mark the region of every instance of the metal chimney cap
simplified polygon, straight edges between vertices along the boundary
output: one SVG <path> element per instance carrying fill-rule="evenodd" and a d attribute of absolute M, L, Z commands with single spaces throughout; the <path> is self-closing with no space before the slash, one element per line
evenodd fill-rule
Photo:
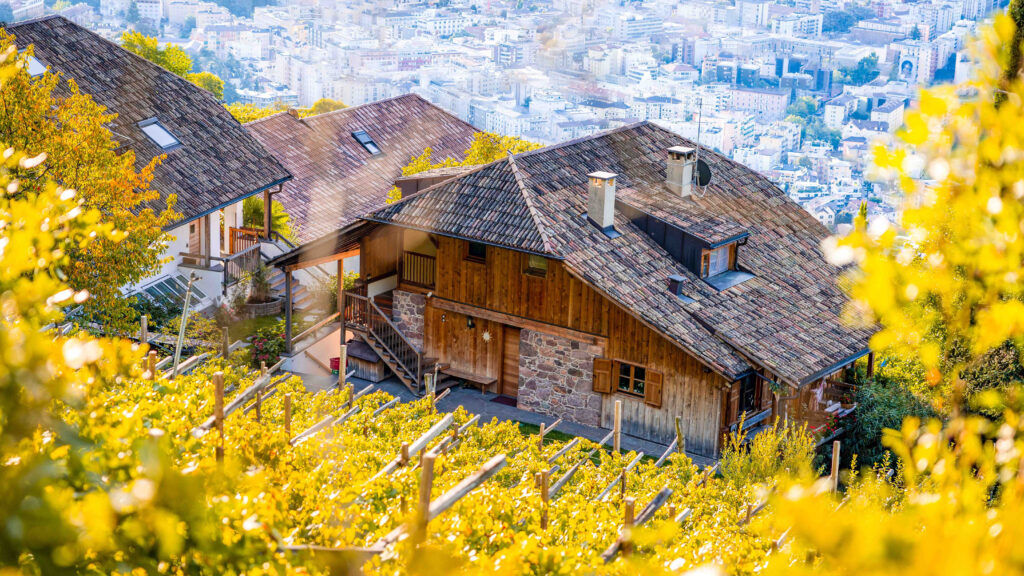
<path fill-rule="evenodd" d="M 603 180 L 607 180 L 612 179 L 617 177 L 616 173 L 607 172 L 603 171 L 597 171 L 587 174 L 588 177 Z"/>
<path fill-rule="evenodd" d="M 680 156 L 684 157 L 689 156 L 695 153 L 695 148 L 691 147 L 679 146 L 674 146 L 667 149 L 667 152 L 671 155 L 676 156 Z"/>

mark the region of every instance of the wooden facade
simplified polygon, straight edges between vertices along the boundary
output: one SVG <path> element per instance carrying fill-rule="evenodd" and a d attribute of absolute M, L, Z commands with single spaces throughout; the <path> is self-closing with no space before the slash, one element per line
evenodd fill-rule
<path fill-rule="evenodd" d="M 601 358 L 643 367 L 663 378 L 657 405 L 645 398 L 618 392 L 613 382 L 610 393 L 602 394 L 601 425 L 610 428 L 615 400 L 623 401 L 623 432 L 667 444 L 675 437 L 675 417 L 681 417 L 688 451 L 712 457 L 720 446 L 731 383 L 574 276 L 558 261 L 548 259 L 544 275 L 528 268 L 528 254 L 486 245 L 484 261 L 467 257 L 468 241 L 385 226 L 363 240 L 361 263 L 363 277 L 371 281 L 397 273 L 399 290 L 431 295 L 424 308 L 423 353 L 464 372 L 470 372 L 484 379 L 498 379 L 498 392 L 513 397 L 519 389 L 518 358 L 520 330 L 526 329 L 600 346 Z M 402 253 L 411 251 L 436 259 L 435 286 L 405 282 L 401 263 L 409 261 Z"/>

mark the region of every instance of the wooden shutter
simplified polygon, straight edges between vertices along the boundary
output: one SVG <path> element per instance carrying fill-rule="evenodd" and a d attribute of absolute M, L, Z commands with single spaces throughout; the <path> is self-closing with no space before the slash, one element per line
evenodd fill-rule
<path fill-rule="evenodd" d="M 644 400 L 646 404 L 658 408 L 662 407 L 663 373 L 647 369 L 646 376 Z"/>
<path fill-rule="evenodd" d="M 593 391 L 600 393 L 607 394 L 612 392 L 612 371 L 613 365 L 612 361 L 606 358 L 595 358 L 593 362 Z"/>

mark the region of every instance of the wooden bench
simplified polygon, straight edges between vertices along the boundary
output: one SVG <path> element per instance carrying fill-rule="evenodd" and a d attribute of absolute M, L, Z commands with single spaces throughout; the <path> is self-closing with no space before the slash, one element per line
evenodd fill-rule
<path fill-rule="evenodd" d="M 480 389 L 482 394 L 492 385 L 497 386 L 498 378 L 481 376 L 465 371 L 449 367 L 446 367 L 439 370 L 439 374 L 452 378 L 464 381 Z"/>

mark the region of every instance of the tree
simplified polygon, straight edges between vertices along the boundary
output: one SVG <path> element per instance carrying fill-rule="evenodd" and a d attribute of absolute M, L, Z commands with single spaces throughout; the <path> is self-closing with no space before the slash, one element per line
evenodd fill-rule
<path fill-rule="evenodd" d="M 432 157 L 433 151 L 429 146 L 421 155 L 411 158 L 409 163 L 402 170 L 402 175 L 406 176 L 437 168 L 459 166 L 472 166 L 486 164 L 505 157 L 509 154 L 519 154 L 540 148 L 543 146 L 516 137 L 504 136 L 486 132 L 479 132 L 474 134 L 474 138 L 464 155 L 464 159 L 459 161 L 449 157 L 435 164 Z M 400 191 L 396 185 L 387 193 L 386 202 L 390 204 L 398 201 L 402 198 Z"/>
<path fill-rule="evenodd" d="M 264 225 L 264 201 L 262 196 L 252 196 L 243 200 L 243 226 L 262 229 Z M 291 224 L 291 218 L 279 201 L 273 200 L 271 206 L 271 230 L 277 232 L 290 240 L 294 240 L 294 234 Z"/>
<path fill-rule="evenodd" d="M 788 106 L 786 111 L 788 116 L 793 116 L 806 119 L 817 113 L 818 109 L 817 101 L 812 97 L 805 96 L 798 99 Z"/>
<path fill-rule="evenodd" d="M 843 68 L 841 71 L 850 84 L 859 85 L 863 85 L 873 80 L 879 75 L 878 67 L 878 58 L 877 54 L 873 53 L 866 57 L 862 58 L 854 68 Z"/>
<path fill-rule="evenodd" d="M 192 61 L 186 52 L 176 45 L 171 44 L 161 48 L 158 39 L 154 37 L 149 37 L 137 31 L 125 31 L 120 38 L 122 47 L 158 65 L 179 76 L 185 77 L 192 69 Z"/>
<path fill-rule="evenodd" d="M 127 234 L 127 238 L 117 243 L 103 240 L 73 249 L 71 262 L 65 268 L 69 283 L 75 290 L 88 290 L 92 295 L 85 308 L 114 329 L 124 328 L 136 317 L 129 301 L 121 296 L 120 289 L 142 280 L 159 269 L 162 247 L 169 238 L 161 229 L 176 220 L 173 196 L 167 199 L 167 206 L 159 211 L 150 208 L 159 202 L 159 193 L 150 187 L 153 171 L 161 160 L 156 158 L 137 170 L 133 151 L 120 149 L 107 128 L 113 117 L 88 95 L 80 93 L 73 80 L 65 80 L 50 72 L 34 79 L 24 72 L 8 77 L 0 91 L 0 141 L 33 154 L 45 154 L 49 160 L 45 175 L 76 191 L 86 207 L 98 210 L 105 222 Z M 26 169 L 15 174 L 20 180 L 22 194 L 34 192 L 42 180 L 37 170 Z M 13 49 L 13 38 L 0 29 L 0 51 Z"/>
<path fill-rule="evenodd" d="M 196 18 L 193 16 L 187 16 L 183 22 L 181 29 L 180 35 L 184 38 L 190 37 L 192 32 L 196 26 Z"/>
<path fill-rule="evenodd" d="M 208 91 L 215 96 L 218 100 L 222 100 L 224 95 L 224 81 L 217 76 L 209 72 L 188 73 L 184 77 L 194 84 Z"/>
<path fill-rule="evenodd" d="M 125 15 L 125 19 L 127 23 L 133 24 L 137 24 L 140 20 L 140 15 L 138 7 L 136 2 L 132 0 Z"/>
<path fill-rule="evenodd" d="M 261 107 L 251 104 L 232 103 L 225 106 L 235 119 L 244 124 L 250 122 L 278 113 L 287 109 L 287 106 L 281 103 L 275 106 L 269 107 Z"/>
<path fill-rule="evenodd" d="M 910 35 L 910 40 L 920 40 L 922 36 L 919 28 L 916 24 L 911 30 Z"/>
<path fill-rule="evenodd" d="M 300 110 L 300 116 L 305 117 L 313 116 L 346 108 L 347 106 L 343 103 L 339 101 L 326 98 L 321 98 L 314 103 L 310 108 L 306 109 Z"/>

